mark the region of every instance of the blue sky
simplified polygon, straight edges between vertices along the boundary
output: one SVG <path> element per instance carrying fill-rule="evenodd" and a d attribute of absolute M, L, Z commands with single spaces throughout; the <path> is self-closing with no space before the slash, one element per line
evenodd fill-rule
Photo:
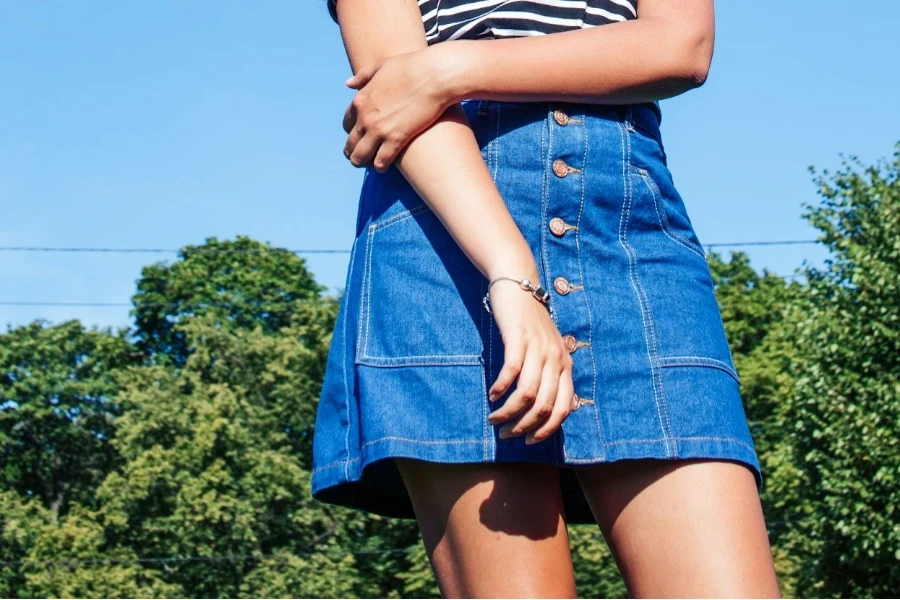
<path fill-rule="evenodd" d="M 224 239 L 243 234 L 288 248 L 350 248 L 362 172 L 348 165 L 341 152 L 345 138 L 340 121 L 353 92 L 342 85 L 349 71 L 337 26 L 328 17 L 324 0 L 100 2 L 4 0 L 0 12 L 0 246 L 177 248 L 213 235 Z M 818 201 L 806 167 L 836 168 L 841 153 L 870 162 L 890 154 L 900 135 L 900 79 L 896 75 L 900 1 L 794 0 L 766 8 L 745 0 L 718 1 L 716 51 L 709 80 L 703 88 L 663 102 L 663 137 L 676 182 L 702 243 L 813 238 L 816 233 L 801 219 L 802 205 Z M 173 254 L 57 254 L 0 252 L 0 302 L 128 302 L 142 266 Z M 128 307 L 0 306 L 0 325 L 78 318 L 90 325 L 128 325 Z M 825 253 L 817 246 L 747 248 L 756 266 L 788 275 L 805 260 L 819 264 Z M 308 265 L 323 285 L 343 287 L 348 255 L 308 255 Z"/>

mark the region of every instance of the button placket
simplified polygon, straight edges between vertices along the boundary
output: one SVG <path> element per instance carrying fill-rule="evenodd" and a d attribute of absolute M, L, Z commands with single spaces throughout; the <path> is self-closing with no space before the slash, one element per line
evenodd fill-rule
<path fill-rule="evenodd" d="M 574 118 L 567 113 L 565 105 L 547 112 L 550 153 L 546 154 L 546 168 L 553 174 L 546 186 L 547 199 L 543 215 L 547 228 L 543 237 L 551 287 L 559 302 L 558 324 L 563 332 L 569 332 L 561 338 L 565 349 L 571 356 L 579 349 L 592 344 L 578 340 L 579 336 L 589 340 L 592 332 L 588 304 L 577 297 L 564 300 L 571 292 L 584 289 L 584 285 L 571 282 L 568 277 L 581 278 L 581 250 L 578 243 L 579 230 L 574 219 L 584 210 L 584 157 L 587 140 L 585 128 L 577 124 L 586 122 L 588 118 Z M 596 388 L 596 368 L 590 355 L 585 353 L 574 360 L 572 374 L 575 387 L 580 393 L 591 394 L 591 390 Z M 571 427 L 585 428 L 584 433 L 598 444 L 602 438 L 598 423 L 588 414 L 574 418 Z M 596 403 L 573 392 L 569 407 L 573 413 L 586 405 Z M 598 447 L 593 451 L 602 454 L 604 448 Z M 583 177 L 570 178 L 573 173 Z"/>

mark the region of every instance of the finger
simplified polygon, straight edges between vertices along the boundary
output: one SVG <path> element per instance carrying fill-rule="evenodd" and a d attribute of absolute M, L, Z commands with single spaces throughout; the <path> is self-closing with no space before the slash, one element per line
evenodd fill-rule
<path fill-rule="evenodd" d="M 387 170 L 394 161 L 402 149 L 404 145 L 399 138 L 395 138 L 386 140 L 382 143 L 374 159 L 373 163 L 376 170 L 383 172 Z"/>
<path fill-rule="evenodd" d="M 539 389 L 542 365 L 542 359 L 539 351 L 528 348 L 526 352 L 526 356 L 516 383 L 516 388 L 500 408 L 489 415 L 489 422 L 493 425 L 503 423 L 514 417 L 533 402 Z"/>
<path fill-rule="evenodd" d="M 345 132 L 350 134 L 356 124 L 358 112 L 355 104 L 351 102 L 345 111 L 342 123 L 342 126 Z"/>
<path fill-rule="evenodd" d="M 552 435 L 561 425 L 571 412 L 571 404 L 574 393 L 574 388 L 571 368 L 565 368 L 560 377 L 554 405 L 551 413 L 545 422 L 533 431 L 526 435 L 526 444 L 537 443 L 546 439 Z"/>
<path fill-rule="evenodd" d="M 376 65 L 369 65 L 362 68 L 345 81 L 345 85 L 354 89 L 358 89 L 366 85 L 374 75 L 378 68 Z"/>
<path fill-rule="evenodd" d="M 504 344 L 504 364 L 497 378 L 489 390 L 489 398 L 491 402 L 503 396 L 518 376 L 521 370 L 524 361 L 526 348 L 521 339 L 514 339 Z"/>
<path fill-rule="evenodd" d="M 375 155 L 377 152 L 381 143 L 381 139 L 372 132 L 367 132 L 357 143 L 348 157 L 351 163 L 357 167 L 362 167 L 371 165 Z"/>
<path fill-rule="evenodd" d="M 364 135 L 364 131 L 361 127 L 357 126 L 350 131 L 343 149 L 344 156 L 349 159 Z"/>
<path fill-rule="evenodd" d="M 542 370 L 539 390 L 533 403 L 527 409 L 515 425 L 507 425 L 509 434 L 513 436 L 520 435 L 542 425 L 553 411 L 558 390 L 561 367 L 554 361 L 546 361 Z"/>

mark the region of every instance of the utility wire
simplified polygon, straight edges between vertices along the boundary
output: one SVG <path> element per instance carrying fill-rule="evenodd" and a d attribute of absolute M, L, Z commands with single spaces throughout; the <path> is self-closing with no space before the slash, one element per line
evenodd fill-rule
<path fill-rule="evenodd" d="M 328 297 L 320 300 L 304 299 L 262 302 L 242 302 L 236 301 L 229 303 L 198 303 L 194 304 L 178 302 L 157 302 L 141 303 L 140 308 L 172 308 L 177 307 L 188 310 L 207 308 L 238 308 L 255 307 L 260 308 L 302 304 L 316 304 L 321 305 L 330 300 Z M 121 308 L 136 307 L 131 303 L 127 302 L 59 301 L 0 301 L 0 306 L 19 307 L 63 307 L 86 308 Z M 804 274 L 777 275 L 776 276 L 787 281 L 801 280 Z"/>
<path fill-rule="evenodd" d="M 180 253 L 182 249 L 148 248 L 116 248 L 94 247 L 41 247 L 19 246 L 0 246 L 0 252 L 58 253 L 94 253 L 117 254 L 131 254 L 148 253 L 161 254 Z M 254 254 L 283 251 L 299 254 L 330 254 L 349 253 L 350 249 L 301 249 L 289 250 L 272 247 L 256 249 L 238 249 L 206 248 L 198 247 L 191 250 L 190 253 L 205 254 Z"/>
<path fill-rule="evenodd" d="M 99 247 L 50 247 L 28 246 L 0 246 L 0 252 L 57 253 L 93 253 L 116 254 L 135 254 L 142 253 L 165 254 L 180 253 L 181 249 L 151 248 L 121 248 Z M 289 250 L 275 248 L 241 249 L 208 248 L 196 247 L 190 253 L 229 254 L 253 254 L 282 251 L 286 251 L 296 254 L 342 254 L 349 253 L 350 249 L 293 249 Z M 723 247 L 776 246 L 820 243 L 816 240 L 773 240 L 764 241 L 723 242 L 704 244 L 705 248 Z"/>
<path fill-rule="evenodd" d="M 704 244 L 704 247 L 708 248 L 719 247 L 734 247 L 757 246 L 772 246 L 791 245 L 812 244 L 816 244 L 820 243 L 819 240 L 783 240 L 779 241 L 759 241 L 729 242 Z"/>
<path fill-rule="evenodd" d="M 299 299 L 293 300 L 263 302 L 199 303 L 193 304 L 177 302 L 159 302 L 141 303 L 140 307 L 154 307 L 158 308 L 179 307 L 187 309 L 194 309 L 215 307 L 222 308 L 231 308 L 252 306 L 256 307 L 283 306 L 301 304 L 325 304 L 326 299 L 318 300 Z M 0 301 L 0 306 L 31 306 L 54 307 L 110 307 L 114 308 L 133 307 L 133 303 L 123 302 L 107 302 L 31 301 Z"/>
<path fill-rule="evenodd" d="M 404 548 L 392 548 L 335 552 L 326 550 L 319 552 L 314 551 L 282 553 L 260 554 L 196 556 L 140 557 L 128 558 L 74 559 L 60 559 L 38 560 L 27 559 L 10 561 L 0 561 L 0 566 L 15 566 L 38 565 L 44 566 L 63 565 L 123 564 L 144 563 L 224 562 L 233 562 L 249 560 L 278 559 L 285 559 L 295 556 L 307 556 L 335 554 L 372 555 L 412 552 L 417 549 L 417 545 Z M 770 532 L 773 527 L 791 525 L 810 520 L 814 516 L 803 517 L 805 518 L 768 522 Z"/>
<path fill-rule="evenodd" d="M 329 551 L 317 552 L 307 552 L 275 553 L 270 554 L 242 555 L 185 556 L 119 558 L 99 559 L 68 559 L 34 560 L 0 561 L 0 566 L 51 565 L 63 564 L 72 565 L 107 564 L 126 563 L 168 563 L 191 562 L 217 562 L 255 560 L 278 558 L 289 558 L 293 556 L 303 556 L 328 555 Z M 410 552 L 417 548 L 409 547 L 407 548 L 396 548 L 350 551 L 340 552 L 344 554 L 365 555 Z"/>

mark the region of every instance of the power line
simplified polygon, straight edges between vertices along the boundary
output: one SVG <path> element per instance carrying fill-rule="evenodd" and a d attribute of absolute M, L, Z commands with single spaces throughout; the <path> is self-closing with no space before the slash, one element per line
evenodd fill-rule
<path fill-rule="evenodd" d="M 47 247 L 25 246 L 0 246 L 0 252 L 58 253 L 94 253 L 117 254 L 135 254 L 144 253 L 163 254 L 180 253 L 182 249 L 148 248 L 118 248 L 96 247 Z M 296 254 L 326 254 L 349 253 L 350 249 L 298 249 L 290 250 L 271 247 L 273 248 L 247 249 L 194 248 L 189 252 L 200 254 L 206 253 L 211 254 L 257 254 L 262 253 L 284 251 Z"/>
<path fill-rule="evenodd" d="M 160 248 L 122 248 L 100 247 L 56 247 L 34 246 L 0 246 L 0 252 L 55 253 L 92 253 L 115 254 L 138 254 L 142 253 L 161 254 L 178 254 L 182 249 Z M 288 249 L 270 248 L 248 249 L 205 248 L 197 247 L 190 253 L 229 254 L 254 254 L 270 252 L 285 251 L 296 254 L 347 254 L 351 250 L 330 248 L 320 249 Z M 818 240 L 772 240 L 764 241 L 723 242 L 703 244 L 704 248 L 725 247 L 768 246 L 798 245 L 805 244 L 818 244 Z"/>
<path fill-rule="evenodd" d="M 330 552 L 309 552 L 300 552 L 261 554 L 194 556 L 145 557 L 125 558 L 93 559 L 65 559 L 0 561 L 0 566 L 51 565 L 63 564 L 68 565 L 112 564 L 129 563 L 169 563 L 192 562 L 218 562 L 256 560 L 276 558 L 289 558 L 293 556 L 303 556 L 326 555 Z M 339 554 L 367 555 L 408 552 L 415 551 L 415 546 L 405 548 L 395 548 L 349 551 L 343 551 Z"/>
<path fill-rule="evenodd" d="M 58 559 L 38 560 L 28 559 L 9 561 L 0 561 L 0 566 L 15 566 L 38 565 L 44 566 L 63 565 L 124 564 L 143 563 L 225 562 L 233 562 L 251 560 L 276 559 L 285 559 L 295 556 L 307 556 L 335 554 L 372 555 L 411 552 L 417 550 L 416 545 L 404 548 L 388 548 L 364 550 L 324 551 L 319 552 L 313 551 L 284 553 L 229 555 L 149 557 L 81 559 Z M 814 516 L 808 516 L 802 518 L 767 522 L 769 531 L 778 526 L 788 526 L 810 520 Z"/>
<path fill-rule="evenodd" d="M 704 244 L 704 247 L 708 248 L 719 247 L 733 247 L 756 246 L 773 246 L 790 245 L 813 244 L 821 243 L 817 240 L 781 240 L 779 241 L 757 241 L 735 242 L 728 242 Z"/>
<path fill-rule="evenodd" d="M 262 308 L 272 306 L 283 306 L 301 304 L 323 304 L 328 300 L 324 299 L 318 300 L 299 299 L 291 300 L 263 302 L 199 303 L 194 304 L 177 302 L 160 302 L 140 303 L 141 307 L 167 308 L 178 307 L 189 309 L 212 308 L 231 308 L 252 306 Z M 121 308 L 135 306 L 131 303 L 123 302 L 93 302 L 61 301 L 0 301 L 0 306 L 80 307 Z"/>
<path fill-rule="evenodd" d="M 302 304 L 323 304 L 331 299 L 326 297 L 318 300 L 312 299 L 276 300 L 265 302 L 253 302 L 207 303 L 157 302 L 141 303 L 140 308 L 172 308 L 177 307 L 188 310 L 207 308 L 243 308 L 248 306 L 260 308 Z M 136 307 L 133 303 L 125 302 L 65 301 L 0 301 L 0 306 L 19 307 L 63 307 L 86 308 L 121 308 Z M 801 280 L 804 274 L 775 275 L 787 281 Z"/>

